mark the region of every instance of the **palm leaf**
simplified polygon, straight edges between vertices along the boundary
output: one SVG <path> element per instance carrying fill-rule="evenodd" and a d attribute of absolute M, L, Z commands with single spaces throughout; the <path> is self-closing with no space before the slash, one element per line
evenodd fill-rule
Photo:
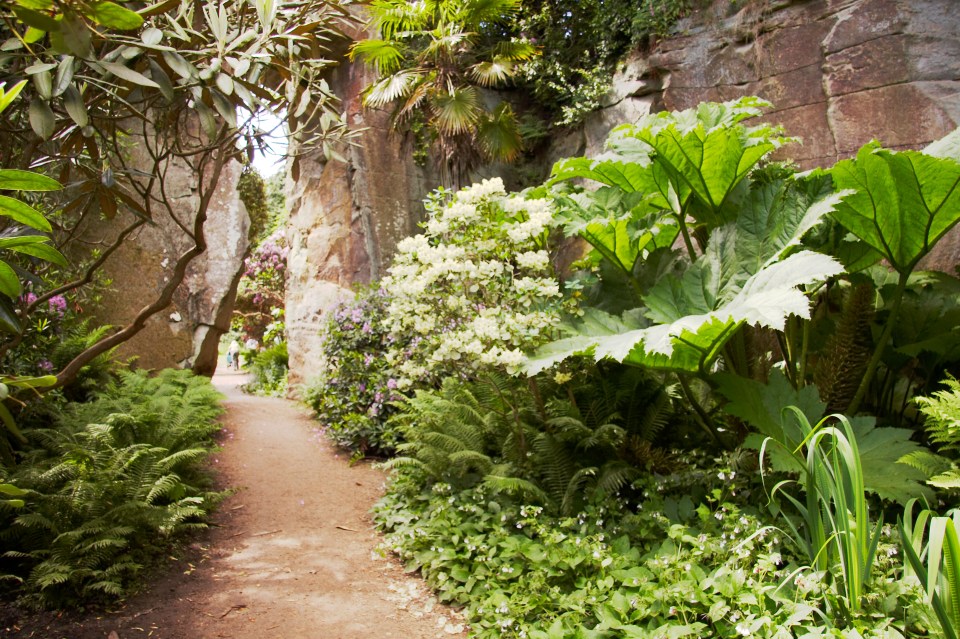
<path fill-rule="evenodd" d="M 494 48 L 495 58 L 499 58 L 515 62 L 530 60 L 538 55 L 538 49 L 531 43 L 525 40 L 510 40 L 498 42 Z"/>
<path fill-rule="evenodd" d="M 480 117 L 480 103 L 477 91 L 473 87 L 466 86 L 462 87 L 454 87 L 448 90 L 431 96 L 431 106 L 434 113 L 433 121 L 440 132 L 446 135 L 455 135 L 469 132 L 477 123 Z"/>
<path fill-rule="evenodd" d="M 495 57 L 493 60 L 480 62 L 470 67 L 468 71 L 469 76 L 479 85 L 485 87 L 494 87 L 503 85 L 516 74 L 516 69 L 515 65 L 511 60 L 501 57 Z"/>
<path fill-rule="evenodd" d="M 481 119 L 477 130 L 477 139 L 485 154 L 492 159 L 506 162 L 510 162 L 516 158 L 523 149 L 523 141 L 517 125 L 517 121 L 513 112 L 509 105 L 501 102 L 490 116 Z"/>
<path fill-rule="evenodd" d="M 467 0 L 457 17 L 465 23 L 476 29 L 482 25 L 491 23 L 495 24 L 504 22 L 519 9 L 521 4 L 519 0 Z"/>
<path fill-rule="evenodd" d="M 360 55 L 364 62 L 373 66 L 381 74 L 388 74 L 400 70 L 404 57 L 402 50 L 395 41 L 370 39 L 356 42 L 351 46 L 349 54 L 351 61 Z"/>
<path fill-rule="evenodd" d="M 385 77 L 375 83 L 368 88 L 363 101 L 366 106 L 381 107 L 410 94 L 415 86 L 422 80 L 423 74 L 417 70 L 408 70 Z"/>

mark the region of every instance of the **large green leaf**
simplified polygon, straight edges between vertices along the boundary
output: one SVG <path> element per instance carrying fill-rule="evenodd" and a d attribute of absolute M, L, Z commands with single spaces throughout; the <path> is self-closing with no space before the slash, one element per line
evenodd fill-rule
<path fill-rule="evenodd" d="M 712 377 L 721 394 L 729 400 L 723 411 L 744 421 L 760 433 L 748 437 L 745 445 L 760 450 L 766 437 L 782 443 L 783 447 L 767 447 L 772 467 L 777 471 L 801 473 L 805 465 L 802 457 L 791 453 L 800 445 L 806 435 L 795 413 L 786 407 L 797 407 L 810 423 L 817 423 L 823 416 L 827 407 L 821 400 L 816 387 L 810 384 L 801 389 L 795 389 L 780 370 L 774 369 L 770 374 L 767 384 L 745 377 L 728 373 L 721 373 Z"/>
<path fill-rule="evenodd" d="M 28 171 L 9 169 L 0 169 L 0 190 L 48 191 L 58 190 L 62 188 L 61 184 L 53 179 L 32 171 Z"/>
<path fill-rule="evenodd" d="M 5 196 L 0 195 L 0 216 L 7 217 L 19 223 L 44 232 L 52 232 L 52 227 L 43 215 L 25 203 L 19 200 Z"/>
<path fill-rule="evenodd" d="M 95 22 L 103 26 L 114 29 L 123 30 L 131 30 L 136 29 L 142 26 L 144 22 L 143 18 L 137 13 L 115 3 L 107 1 L 102 1 L 89 5 L 86 15 Z"/>
<path fill-rule="evenodd" d="M 633 277 L 639 260 L 658 248 L 668 248 L 672 246 L 680 231 L 675 219 L 656 210 L 652 213 L 647 197 L 643 193 L 626 191 L 613 187 L 602 187 L 595 191 L 555 196 L 558 217 L 564 221 L 564 230 L 567 235 L 578 235 L 593 246 L 595 262 L 606 260 L 629 277 Z"/>
<path fill-rule="evenodd" d="M 705 313 L 687 313 L 697 305 L 707 305 L 709 293 L 700 288 L 687 297 L 676 301 L 671 311 L 667 304 L 660 304 L 655 313 L 656 319 L 670 319 L 670 312 L 680 317 L 651 327 L 630 329 L 610 316 L 578 328 L 581 334 L 541 347 L 523 369 L 531 374 L 545 369 L 572 355 L 590 353 L 598 360 L 609 357 L 617 361 L 661 369 L 690 371 L 703 373 L 741 324 L 745 323 L 782 330 L 789 314 L 809 318 L 809 301 L 798 286 L 824 280 L 842 272 L 842 267 L 831 257 L 803 250 L 763 269 L 748 280 L 729 302 Z"/>
<path fill-rule="evenodd" d="M 584 157 L 568 158 L 560 160 L 554 164 L 550 183 L 579 178 L 590 179 L 605 185 L 617 187 L 628 192 L 652 193 L 658 191 L 649 163 L 630 162 L 616 156 L 598 159 Z M 662 208 L 668 208 L 665 202 Z"/>
<path fill-rule="evenodd" d="M 713 226 L 729 221 L 734 215 L 727 202 L 737 186 L 761 159 L 791 139 L 782 136 L 779 128 L 768 124 L 746 127 L 740 124 L 743 120 L 760 114 L 762 108 L 772 105 L 753 96 L 726 103 L 703 103 L 695 109 L 679 112 L 664 112 L 648 116 L 635 125 L 628 125 L 619 129 L 619 134 L 633 136 L 647 144 L 655 151 L 654 168 L 662 168 L 669 180 L 658 179 L 660 193 L 668 200 L 676 196 L 682 205 L 689 193 L 698 205 L 688 210 L 698 221 Z"/>
<path fill-rule="evenodd" d="M 739 376 L 724 373 L 713 377 L 720 391 L 729 401 L 724 408 L 725 412 L 740 418 L 760 433 L 749 436 L 745 444 L 759 450 L 768 436 L 781 446 L 766 446 L 767 456 L 774 470 L 781 472 L 805 473 L 805 456 L 801 447 L 809 434 L 790 407 L 795 407 L 805 416 L 808 424 L 820 422 L 826 408 L 814 386 L 795 389 L 780 371 L 773 370 L 767 384 Z M 850 420 L 858 446 L 866 489 L 882 498 L 903 503 L 914 497 L 931 498 L 933 493 L 922 483 L 928 478 L 923 472 L 899 461 L 908 455 L 924 450 L 919 444 L 911 441 L 913 430 L 893 428 L 877 428 L 873 417 L 858 417 Z"/>
<path fill-rule="evenodd" d="M 69 265 L 66 259 L 58 250 L 48 244 L 48 238 L 39 238 L 43 241 L 37 242 L 26 242 L 8 245 L 4 244 L 0 244 L 0 248 L 2 248 L 47 261 L 65 267 Z M 1 243 L 6 240 L 0 240 Z M 24 238 L 15 238 L 18 239 L 26 239 Z"/>
<path fill-rule="evenodd" d="M 20 281 L 16 273 L 11 266 L 0 260 L 0 293 L 12 299 L 17 298 L 22 291 Z"/>
<path fill-rule="evenodd" d="M 840 223 L 879 252 L 900 274 L 909 273 L 941 237 L 960 220 L 960 163 L 952 159 L 936 157 L 916 151 L 896 152 L 882 148 L 874 141 L 860 149 L 856 158 L 839 162 L 830 171 L 837 188 L 854 190 L 854 194 L 846 197 L 833 214 Z"/>

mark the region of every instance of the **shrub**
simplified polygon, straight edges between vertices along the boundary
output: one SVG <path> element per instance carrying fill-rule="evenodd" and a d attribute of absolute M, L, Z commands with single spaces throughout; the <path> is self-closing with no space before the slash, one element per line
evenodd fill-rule
<path fill-rule="evenodd" d="M 212 491 L 202 463 L 215 446 L 213 436 L 218 430 L 219 396 L 208 380 L 185 371 L 168 370 L 151 379 L 144 373 L 120 373 L 118 381 L 98 390 L 90 403 L 66 405 L 48 428 L 26 431 L 32 445 L 17 467 L 0 469 L 0 482 L 15 485 L 24 504 L 16 508 L 0 501 L 0 538 L 7 549 L 0 563 L 8 591 L 35 605 L 61 607 L 125 596 L 143 567 L 159 559 L 180 534 L 206 526 L 206 517 L 223 495 Z"/>
<path fill-rule="evenodd" d="M 381 285 L 390 295 L 384 323 L 393 340 L 387 346 L 387 361 L 396 368 L 400 389 L 417 385 L 432 386 L 452 372 L 468 376 L 485 367 L 515 372 L 525 359 L 524 351 L 547 341 L 554 333 L 564 302 L 551 262 L 548 239 L 555 222 L 550 199 L 516 194 L 508 196 L 499 177 L 464 188 L 453 196 L 440 189 L 426 203 L 428 217 L 422 234 L 400 241 L 394 261 Z"/>
<path fill-rule="evenodd" d="M 391 341 L 384 323 L 385 311 L 389 299 L 383 290 L 371 288 L 358 291 L 355 299 L 343 303 L 329 313 L 323 331 L 322 372 L 307 385 L 304 394 L 305 403 L 312 408 L 326 433 L 337 445 L 361 455 L 380 455 L 392 452 L 397 442 L 397 435 L 386 426 L 386 421 L 396 410 L 391 402 L 399 398 L 397 380 L 383 355 Z"/>
<path fill-rule="evenodd" d="M 551 515 L 541 508 L 480 485 L 462 489 L 438 482 L 425 491 L 415 471 L 402 471 L 376 508 L 376 523 L 387 533 L 384 547 L 400 555 L 409 571 L 419 569 L 442 600 L 462 604 L 474 638 L 529 638 L 533 639 L 651 637 L 777 638 L 806 637 L 893 638 L 929 618 L 920 593 L 895 579 L 900 566 L 888 528 L 881 543 L 866 612 L 847 621 L 827 615 L 827 599 L 834 596 L 814 572 L 801 568 L 803 562 L 758 506 L 764 502 L 754 478 L 699 457 L 687 459 L 683 472 L 640 480 L 634 486 L 637 501 L 611 496 L 588 504 L 571 516 Z"/>
<path fill-rule="evenodd" d="M 253 380 L 244 386 L 243 391 L 270 396 L 285 396 L 287 389 L 287 376 L 289 368 L 289 359 L 286 341 L 273 345 L 255 354 L 249 368 Z M 249 351 L 252 355 L 255 351 Z"/>

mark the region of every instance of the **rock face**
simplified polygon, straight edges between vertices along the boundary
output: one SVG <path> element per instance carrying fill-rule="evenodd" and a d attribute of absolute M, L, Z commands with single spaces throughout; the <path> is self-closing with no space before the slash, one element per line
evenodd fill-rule
<path fill-rule="evenodd" d="M 323 313 L 350 295 L 354 286 L 375 281 L 381 277 L 399 240 L 414 233 L 423 213 L 422 198 L 438 183 L 428 172 L 416 165 L 402 140 L 390 131 L 388 112 L 362 108 L 360 93 L 376 77 L 359 62 L 344 62 L 334 73 L 330 85 L 343 102 L 351 127 L 363 130 L 353 144 L 341 150 L 346 162 L 312 154 L 300 158 L 297 179 L 288 181 L 287 196 L 289 214 L 288 237 L 290 249 L 288 257 L 285 314 L 290 361 L 290 388 L 309 380 L 319 369 L 319 334 Z"/>
<path fill-rule="evenodd" d="M 149 319 L 144 329 L 118 349 L 120 358 L 137 355 L 137 365 L 146 368 L 181 366 L 202 374 L 211 375 L 216 367 L 219 338 L 229 327 L 238 282 L 243 271 L 243 259 L 248 247 L 249 217 L 236 188 L 241 172 L 240 164 L 230 162 L 222 172 L 209 208 L 205 231 L 208 249 L 192 262 L 169 307 Z M 157 215 L 154 224 L 143 227 L 105 264 L 104 273 L 112 282 L 103 295 L 103 301 L 97 314 L 101 321 L 118 327 L 130 322 L 143 307 L 155 300 L 170 276 L 170 272 L 178 257 L 192 246 L 192 242 L 170 218 Z M 183 220 L 193 220 L 199 204 L 198 185 L 202 178 L 185 165 L 176 165 L 167 170 L 164 182 L 165 191 L 174 212 Z M 114 234 L 102 225 L 97 232 L 108 236 Z M 111 223 L 112 228 L 119 228 L 123 221 L 118 219 Z"/>
<path fill-rule="evenodd" d="M 746 0 L 739 11 L 729 14 L 730 0 L 716 0 L 713 6 L 686 20 L 677 30 L 681 35 L 660 41 L 648 54 L 632 54 L 619 72 L 602 109 L 591 116 L 580 129 L 556 138 L 541 163 L 545 170 L 559 157 L 598 154 L 610 129 L 654 111 L 690 108 L 703 101 L 723 101 L 756 94 L 776 105 L 764 119 L 782 124 L 788 133 L 804 140 L 783 150 L 782 159 L 791 159 L 803 168 L 832 165 L 875 137 L 891 148 L 919 148 L 955 129 L 960 121 L 960 11 L 956 0 Z M 361 110 L 358 95 L 372 76 L 357 65 L 344 65 L 334 83 L 355 125 L 369 127 L 345 163 L 309 160 L 293 188 L 287 315 L 292 385 L 309 378 L 318 365 L 317 333 L 320 317 L 354 282 L 367 282 L 381 275 L 399 238 L 414 231 L 422 210 L 420 202 L 432 181 L 414 166 L 398 140 L 389 135 L 386 114 Z M 953 272 L 960 249 L 957 233 L 945 239 L 925 265 Z"/>

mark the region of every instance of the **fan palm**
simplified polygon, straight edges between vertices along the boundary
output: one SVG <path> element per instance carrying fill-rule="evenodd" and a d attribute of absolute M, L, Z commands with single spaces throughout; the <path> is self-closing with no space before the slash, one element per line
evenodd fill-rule
<path fill-rule="evenodd" d="M 524 39 L 508 37 L 502 28 L 519 7 L 519 0 L 375 0 L 368 6 L 379 37 L 356 42 L 351 49 L 351 58 L 359 57 L 376 69 L 380 78 L 365 91 L 364 104 L 375 108 L 393 105 L 392 122 L 395 129 L 402 129 L 422 117 L 435 144 L 443 180 L 449 185 L 458 186 L 460 177 L 482 157 L 490 160 L 511 161 L 520 153 L 522 144 L 516 117 L 508 104 L 501 102 L 492 108 L 488 107 L 480 90 L 504 86 L 517 72 L 518 65 L 536 55 L 535 47 Z M 500 28 L 498 37 L 491 34 Z"/>

